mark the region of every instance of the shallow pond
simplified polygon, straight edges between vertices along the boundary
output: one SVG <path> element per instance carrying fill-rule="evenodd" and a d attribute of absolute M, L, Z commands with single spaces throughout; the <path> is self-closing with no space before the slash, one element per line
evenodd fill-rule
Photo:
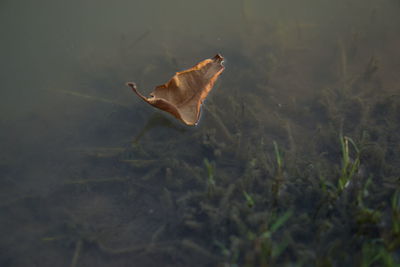
<path fill-rule="evenodd" d="M 400 74 L 399 54 L 400 40 L 400 2 L 395 0 L 373 1 L 349 0 L 264 1 L 259 0 L 215 1 L 61 1 L 5 1 L 0 2 L 0 76 L 0 266 L 7 266 L 395 266 L 400 264 Z M 224 55 L 226 68 L 203 105 L 200 122 L 194 127 L 184 125 L 171 116 L 144 103 L 124 83 L 133 81 L 145 96 L 172 75 L 218 53 Z"/>

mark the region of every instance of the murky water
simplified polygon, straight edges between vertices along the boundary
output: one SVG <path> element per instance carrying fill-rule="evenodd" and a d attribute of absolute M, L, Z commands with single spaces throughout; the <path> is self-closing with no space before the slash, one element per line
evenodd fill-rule
<path fill-rule="evenodd" d="M 400 75 L 399 53 L 400 41 L 400 2 L 395 0 L 375 1 L 348 0 L 332 1 L 263 1 L 259 0 L 215 1 L 43 1 L 38 2 L 4 1 L 0 2 L 0 266 L 356 266 L 394 266 L 400 262 L 400 167 Z M 224 55 L 226 69 L 203 105 L 202 116 L 198 127 L 188 127 L 141 101 L 124 83 L 135 81 L 142 93 L 147 94 L 157 85 L 165 83 L 177 71 L 181 71 L 218 53 Z"/>

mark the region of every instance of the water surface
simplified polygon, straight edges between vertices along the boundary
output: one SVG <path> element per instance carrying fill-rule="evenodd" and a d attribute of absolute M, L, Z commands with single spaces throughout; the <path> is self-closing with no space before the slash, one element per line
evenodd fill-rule
<path fill-rule="evenodd" d="M 376 1 L 346 0 L 334 1 L 263 1 L 259 0 L 223 1 L 76 1 L 43 1 L 38 2 L 4 1 L 0 2 L 0 82 L 0 248 L 0 266 L 378 266 L 399 264 L 400 225 L 399 188 L 400 110 L 399 91 L 400 3 L 394 0 Z M 175 73 L 217 53 L 224 55 L 226 68 L 204 105 L 200 124 L 195 127 L 184 126 L 169 115 L 153 108 L 136 97 L 124 83 L 135 81 L 142 93 L 147 94 L 157 85 L 164 83 Z"/>

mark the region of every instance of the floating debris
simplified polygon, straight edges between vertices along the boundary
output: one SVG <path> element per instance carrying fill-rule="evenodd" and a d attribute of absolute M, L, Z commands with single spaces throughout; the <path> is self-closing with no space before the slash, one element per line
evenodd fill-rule
<path fill-rule="evenodd" d="M 174 75 L 170 81 L 163 85 L 157 86 L 155 90 L 150 94 L 151 97 L 147 98 L 137 91 L 136 84 L 131 82 L 127 83 L 138 96 L 151 105 L 171 114 L 183 122 L 188 125 L 197 125 L 200 115 L 201 104 L 212 89 L 215 82 L 224 69 L 222 64 L 224 59 L 221 55 L 217 54 L 214 58 L 202 61 L 190 69 L 179 72 Z"/>

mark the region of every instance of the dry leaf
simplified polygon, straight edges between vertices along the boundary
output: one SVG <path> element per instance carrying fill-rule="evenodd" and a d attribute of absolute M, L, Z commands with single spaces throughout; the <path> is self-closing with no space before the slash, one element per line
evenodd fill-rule
<path fill-rule="evenodd" d="M 188 125 L 196 125 L 199 119 L 201 104 L 211 90 L 215 82 L 224 69 L 222 56 L 218 54 L 215 57 L 202 61 L 190 69 L 178 72 L 174 75 L 170 81 L 163 85 L 157 86 L 154 91 L 150 94 L 151 97 L 147 98 L 138 92 L 135 83 L 127 83 L 138 96 L 151 105 L 169 113 Z"/>

